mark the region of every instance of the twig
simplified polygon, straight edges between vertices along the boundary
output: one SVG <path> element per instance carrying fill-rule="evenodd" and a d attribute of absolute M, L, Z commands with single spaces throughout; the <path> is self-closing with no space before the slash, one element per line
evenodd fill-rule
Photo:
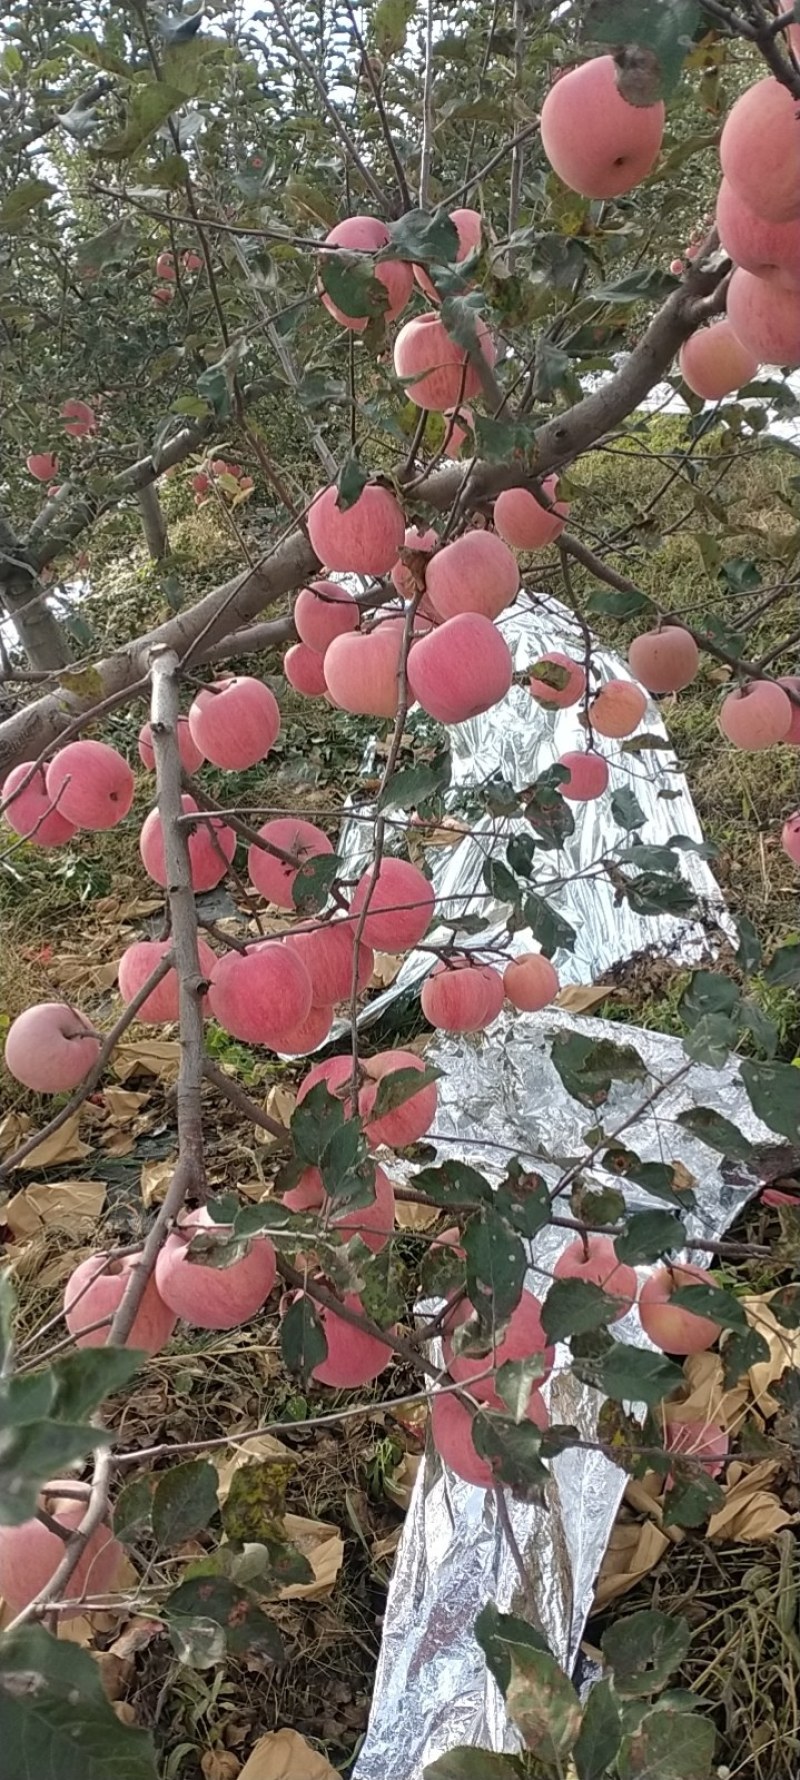
<path fill-rule="evenodd" d="M 347 156 L 358 170 L 364 183 L 383 213 L 388 209 L 384 193 L 360 155 L 355 143 L 337 108 L 333 103 L 323 80 L 304 51 L 293 30 L 281 0 L 268 0 L 283 29 L 295 59 L 313 83 L 329 116 Z"/>
<path fill-rule="evenodd" d="M 435 123 L 433 100 L 433 0 L 427 0 L 425 23 L 424 50 L 424 73 L 422 103 L 422 134 L 418 194 L 419 209 L 427 209 Z"/>
<path fill-rule="evenodd" d="M 240 1085 L 230 1077 L 212 1060 L 206 1057 L 203 1066 L 204 1077 L 250 1122 L 265 1130 L 278 1139 L 287 1141 L 290 1135 L 288 1128 L 273 1118 L 257 1105 Z"/>

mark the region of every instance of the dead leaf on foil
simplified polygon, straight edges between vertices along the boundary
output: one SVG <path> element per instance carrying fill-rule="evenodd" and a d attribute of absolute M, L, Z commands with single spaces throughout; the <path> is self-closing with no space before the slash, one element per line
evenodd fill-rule
<path fill-rule="evenodd" d="M 342 1536 L 338 1528 L 334 1525 L 287 1514 L 283 1523 L 287 1538 L 297 1547 L 310 1564 L 314 1573 L 314 1582 L 289 1585 L 280 1591 L 279 1599 L 317 1599 L 331 1593 L 343 1562 L 344 1548 Z"/>
<path fill-rule="evenodd" d="M 786 1511 L 778 1499 L 767 1487 L 780 1469 L 776 1461 L 766 1460 L 749 1469 L 734 1461 L 729 1467 L 725 1502 L 708 1522 L 707 1537 L 744 1543 L 764 1543 L 783 1527 L 797 1523 L 798 1517 Z"/>
<path fill-rule="evenodd" d="M 3 1216 L 16 1240 L 31 1237 L 46 1227 L 61 1229 L 70 1234 L 92 1233 L 105 1202 L 107 1188 L 103 1182 L 68 1180 L 23 1188 L 7 1204 Z"/>
<path fill-rule="evenodd" d="M 140 1176 L 140 1189 L 144 1206 L 148 1208 L 153 1204 L 162 1201 L 165 1196 L 176 1167 L 176 1158 L 143 1163 Z"/>
<path fill-rule="evenodd" d="M 305 1738 L 290 1728 L 267 1734 L 259 1739 L 240 1773 L 239 1780 L 340 1780 L 337 1772 L 322 1755 L 315 1751 Z"/>
<path fill-rule="evenodd" d="M 59 1129 L 46 1138 L 25 1158 L 20 1167 L 27 1170 L 53 1166 L 65 1162 L 81 1161 L 91 1153 L 90 1147 L 82 1142 L 78 1135 L 79 1114 L 75 1113 Z"/>
<path fill-rule="evenodd" d="M 587 1012 L 609 998 L 613 993 L 613 989 L 608 985 L 566 985 L 555 998 L 555 1005 L 575 1014 Z"/>
<path fill-rule="evenodd" d="M 157 1039 L 143 1037 L 139 1039 L 124 1040 L 117 1046 L 112 1058 L 112 1066 L 119 1080 L 123 1082 L 142 1074 L 149 1074 L 163 1081 L 171 1081 L 177 1078 L 180 1062 L 180 1045 L 177 1040 Z"/>
<path fill-rule="evenodd" d="M 375 952 L 373 968 L 369 981 L 371 987 L 388 987 L 395 979 L 399 973 L 403 960 L 402 955 L 397 955 Z"/>

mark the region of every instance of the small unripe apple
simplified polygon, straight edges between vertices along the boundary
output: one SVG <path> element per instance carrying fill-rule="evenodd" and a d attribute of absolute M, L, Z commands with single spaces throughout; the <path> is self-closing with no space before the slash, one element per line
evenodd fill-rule
<path fill-rule="evenodd" d="M 90 739 L 71 742 L 57 752 L 47 767 L 46 786 L 48 795 L 64 817 L 78 827 L 94 831 L 102 831 L 114 827 L 129 813 L 135 790 L 134 775 L 128 763 L 117 750 L 105 743 Z"/>
<path fill-rule="evenodd" d="M 4 1052 L 6 1067 L 14 1078 L 33 1091 L 41 1093 L 53 1093 L 71 1090 L 77 1087 L 97 1061 L 102 1042 L 86 1018 L 62 1001 L 30 1005 L 12 1023 L 7 1033 Z"/>
<path fill-rule="evenodd" d="M 92 1328 L 104 1318 L 112 1319 L 121 1302 L 133 1272 L 141 1259 L 141 1252 L 114 1259 L 101 1252 L 88 1257 L 75 1268 L 67 1281 L 64 1294 L 64 1308 L 66 1324 L 78 1347 L 105 1346 L 108 1336 L 108 1327 Z M 125 1345 L 131 1348 L 139 1348 L 152 1355 L 161 1351 L 171 1338 L 177 1318 L 160 1296 L 155 1279 L 151 1274 Z"/>

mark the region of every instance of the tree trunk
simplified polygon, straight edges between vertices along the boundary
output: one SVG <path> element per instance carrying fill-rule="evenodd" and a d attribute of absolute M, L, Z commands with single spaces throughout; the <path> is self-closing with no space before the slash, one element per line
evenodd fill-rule
<path fill-rule="evenodd" d="M 67 666 L 70 658 L 68 641 L 34 576 L 12 572 L 0 581 L 0 602 L 7 612 L 31 668 L 40 671 L 55 670 Z"/>
<path fill-rule="evenodd" d="M 167 553 L 168 545 L 167 528 L 156 485 L 152 483 L 138 491 L 137 498 L 145 541 L 151 558 L 155 561 L 161 561 Z"/>

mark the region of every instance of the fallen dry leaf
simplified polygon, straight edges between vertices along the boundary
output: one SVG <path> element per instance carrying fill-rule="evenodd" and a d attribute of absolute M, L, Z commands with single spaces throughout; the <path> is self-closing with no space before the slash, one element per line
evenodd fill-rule
<path fill-rule="evenodd" d="M 32 1122 L 29 1116 L 25 1114 L 10 1112 L 0 1122 L 0 1155 L 4 1155 L 17 1148 L 24 1140 L 30 1131 Z"/>
<path fill-rule="evenodd" d="M 687 1394 L 678 1402 L 671 1400 L 664 1406 L 671 1420 L 691 1422 L 695 1421 L 714 1422 L 727 1429 L 738 1429 L 750 1399 L 748 1384 L 743 1382 L 725 1390 L 722 1359 L 715 1353 L 706 1351 L 687 1357 L 683 1365 Z"/>
<path fill-rule="evenodd" d="M 177 1078 L 180 1062 L 180 1046 L 178 1040 L 158 1039 L 143 1037 L 121 1041 L 115 1050 L 112 1059 L 112 1066 L 119 1080 L 124 1082 L 140 1074 L 149 1074 L 163 1081 L 171 1081 Z"/>
<path fill-rule="evenodd" d="M 568 985 L 561 989 L 555 998 L 555 1005 L 575 1014 L 586 1012 L 608 999 L 614 991 L 607 985 L 589 984 L 591 985 Z"/>
<path fill-rule="evenodd" d="M 384 1489 L 386 1494 L 393 1503 L 404 1512 L 408 1510 L 416 1478 L 422 1463 L 422 1453 L 407 1453 L 403 1457 L 400 1464 L 391 1476 L 387 1476 L 384 1481 Z"/>
<path fill-rule="evenodd" d="M 60 1229 L 75 1235 L 92 1233 L 105 1203 L 106 1187 L 103 1182 L 67 1180 L 23 1188 L 8 1202 L 3 1215 L 16 1240 L 31 1237 L 47 1227 Z"/>
<path fill-rule="evenodd" d="M 204 1751 L 200 1764 L 205 1780 L 235 1780 L 241 1770 L 241 1764 L 237 1757 L 230 1751 L 218 1749 Z"/>
<path fill-rule="evenodd" d="M 25 1158 L 20 1167 L 27 1170 L 53 1166 L 65 1162 L 81 1161 L 91 1153 L 91 1147 L 83 1143 L 78 1135 L 79 1114 L 75 1113 L 62 1126 L 49 1137 L 45 1139 Z"/>
<path fill-rule="evenodd" d="M 339 1780 L 337 1773 L 324 1756 L 315 1751 L 305 1738 L 290 1728 L 267 1734 L 259 1739 L 241 1771 L 239 1780 Z"/>
<path fill-rule="evenodd" d="M 140 1176 L 140 1190 L 144 1206 L 148 1208 L 153 1204 L 163 1200 L 175 1170 L 176 1158 L 172 1157 L 162 1161 L 151 1161 L 143 1164 Z"/>
<path fill-rule="evenodd" d="M 648 1519 L 640 1523 L 616 1521 L 603 1560 L 595 1591 L 593 1611 L 602 1610 L 611 1602 L 627 1592 L 660 1561 L 671 1543 L 665 1534 L 652 1520 Z"/>
<path fill-rule="evenodd" d="M 108 1651 L 123 1662 L 131 1658 L 140 1650 L 150 1645 L 155 1637 L 162 1633 L 162 1622 L 146 1618 L 133 1620 L 115 1640 Z"/>
<path fill-rule="evenodd" d="M 104 1090 L 102 1097 L 103 1103 L 113 1120 L 126 1121 L 133 1117 L 150 1099 L 150 1093 L 111 1087 Z"/>
<path fill-rule="evenodd" d="M 398 1526 L 387 1536 L 381 1539 L 373 1541 L 370 1548 L 373 1560 L 378 1563 L 395 1555 L 402 1532 L 402 1526 Z"/>
<path fill-rule="evenodd" d="M 429 1228 L 436 1223 L 440 1215 L 439 1209 L 433 1206 L 419 1205 L 412 1202 L 397 1200 L 395 1204 L 395 1222 L 398 1228 L 406 1230 L 423 1231 Z"/>
<path fill-rule="evenodd" d="M 308 1561 L 314 1573 L 314 1582 L 290 1585 L 280 1591 L 280 1599 L 319 1599 L 332 1591 L 343 1561 L 344 1547 L 341 1533 L 335 1525 L 288 1514 L 284 1517 L 284 1527 L 287 1537 Z"/>
<path fill-rule="evenodd" d="M 290 1089 L 273 1084 L 267 1093 L 264 1109 L 268 1115 L 287 1127 L 296 1106 L 296 1094 Z"/>
<path fill-rule="evenodd" d="M 402 955 L 395 955 L 379 952 L 375 952 L 373 968 L 369 981 L 369 987 L 388 987 L 396 978 L 403 962 Z"/>
<path fill-rule="evenodd" d="M 760 1412 L 767 1418 L 777 1413 L 781 1405 L 769 1393 L 769 1386 L 777 1382 L 789 1367 L 796 1368 L 800 1365 L 800 1331 L 783 1328 L 778 1322 L 770 1308 L 769 1299 L 773 1294 L 744 1298 L 742 1302 L 749 1322 L 765 1338 L 770 1350 L 769 1359 L 754 1363 L 747 1375 L 751 1391 Z"/>
<path fill-rule="evenodd" d="M 268 1434 L 264 1434 L 235 1446 L 235 1436 L 231 1436 L 231 1447 L 236 1448 L 223 1459 L 214 1459 L 219 1478 L 218 1495 L 220 1503 L 224 1503 L 229 1492 L 231 1481 L 235 1473 L 249 1463 L 268 1460 L 272 1458 L 283 1461 L 293 1456 L 288 1448 L 278 1439 Z"/>
<path fill-rule="evenodd" d="M 708 1522 L 707 1537 L 744 1543 L 763 1543 L 783 1527 L 796 1523 L 798 1517 L 787 1512 L 778 1499 L 766 1486 L 775 1476 L 779 1469 L 777 1461 L 767 1460 L 749 1469 L 735 1461 L 729 1468 L 725 1502 Z"/>

